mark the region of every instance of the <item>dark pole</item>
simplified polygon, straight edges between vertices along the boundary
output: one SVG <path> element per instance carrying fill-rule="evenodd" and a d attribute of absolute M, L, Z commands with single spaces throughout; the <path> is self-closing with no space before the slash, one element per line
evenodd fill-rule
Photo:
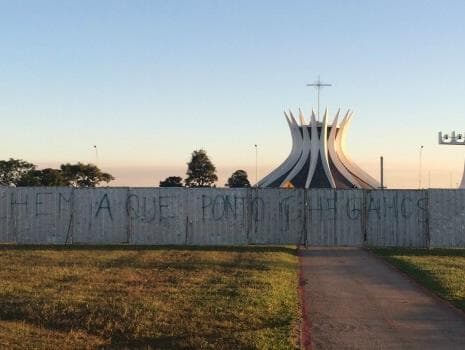
<path fill-rule="evenodd" d="M 381 189 L 384 189 L 384 160 L 382 155 L 380 158 L 380 177 Z"/>
<path fill-rule="evenodd" d="M 420 146 L 419 155 L 419 189 L 423 188 L 422 187 L 422 154 L 424 146 L 422 145 Z"/>
<path fill-rule="evenodd" d="M 254 145 L 255 149 L 255 186 L 258 187 L 258 145 L 256 144 Z"/>

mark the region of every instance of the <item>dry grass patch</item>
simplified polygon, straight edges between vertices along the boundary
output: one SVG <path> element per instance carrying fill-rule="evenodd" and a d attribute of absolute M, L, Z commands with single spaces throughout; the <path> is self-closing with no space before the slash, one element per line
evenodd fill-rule
<path fill-rule="evenodd" d="M 267 348 L 286 349 L 295 347 L 295 332 L 298 315 L 297 296 L 297 259 L 295 249 L 286 247 L 179 248 L 173 247 L 32 247 L 2 246 L 0 252 L 0 347 L 23 349 L 139 348 L 144 349 L 202 348 L 209 349 Z"/>

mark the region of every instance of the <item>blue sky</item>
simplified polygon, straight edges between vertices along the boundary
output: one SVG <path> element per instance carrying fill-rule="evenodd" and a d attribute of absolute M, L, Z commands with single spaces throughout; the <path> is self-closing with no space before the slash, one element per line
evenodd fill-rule
<path fill-rule="evenodd" d="M 98 165 L 117 176 L 116 185 L 155 185 L 167 175 L 184 175 L 191 150 L 204 147 L 219 170 L 220 186 L 235 169 L 244 168 L 255 181 L 255 144 L 259 145 L 259 174 L 264 175 L 283 160 L 290 150 L 290 136 L 281 111 L 301 107 L 307 114 L 316 103 L 314 89 L 304 86 L 319 76 L 334 85 L 322 91 L 322 105 L 328 105 L 331 114 L 339 108 L 355 110 L 356 114 L 348 140 L 352 158 L 377 177 L 379 155 L 385 156 L 387 186 L 393 187 L 418 187 L 419 146 L 424 145 L 423 183 L 437 187 L 447 187 L 460 181 L 465 155 L 465 147 L 437 146 L 437 131 L 465 130 L 465 1 L 300 1 L 288 2 L 254 1 L 0 1 L 0 113 L 4 133 L 0 141 L 0 158 L 22 158 L 43 166 L 57 166 L 63 162 L 96 162 L 93 144 L 99 147 Z"/>

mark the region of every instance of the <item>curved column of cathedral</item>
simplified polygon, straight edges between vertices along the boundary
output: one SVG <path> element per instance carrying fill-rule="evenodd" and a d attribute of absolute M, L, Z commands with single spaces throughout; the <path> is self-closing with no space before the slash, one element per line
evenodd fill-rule
<path fill-rule="evenodd" d="M 274 182 L 287 173 L 288 169 L 294 165 L 297 161 L 298 157 L 300 157 L 302 145 L 302 137 L 300 132 L 299 127 L 295 119 L 291 113 L 289 117 L 284 111 L 285 117 L 290 129 L 291 134 L 292 138 L 292 148 L 290 153 L 286 160 L 277 168 L 257 183 L 257 187 L 268 187 Z"/>
<path fill-rule="evenodd" d="M 281 186 L 285 186 L 289 182 L 293 183 L 291 180 L 301 171 L 307 161 L 308 155 L 309 157 L 311 145 L 310 138 L 307 127 L 306 127 L 303 115 L 301 111 L 299 111 L 299 116 L 301 124 L 302 136 L 303 137 L 302 150 L 299 160 L 297 162 L 287 175 L 283 181 L 282 180 Z"/>
<path fill-rule="evenodd" d="M 336 135 L 337 150 L 339 150 L 338 155 L 350 172 L 355 176 L 361 180 L 370 187 L 376 188 L 380 187 L 380 183 L 356 165 L 348 155 L 345 149 L 347 132 L 350 125 L 353 114 L 351 111 L 347 111 L 347 112 L 342 122 L 341 121 L 340 129 L 337 136 Z"/>
<path fill-rule="evenodd" d="M 331 186 L 331 188 L 337 188 L 332 174 L 330 168 L 328 157 L 328 153 L 327 140 L 328 134 L 327 121 L 328 109 L 326 108 L 321 128 L 320 135 L 320 154 L 323 166 L 324 171 Z"/>
<path fill-rule="evenodd" d="M 315 115 L 312 109 L 310 125 L 311 131 L 311 150 L 309 163 L 309 167 L 307 175 L 306 183 L 305 184 L 305 188 L 309 188 L 312 179 L 315 172 L 318 160 L 319 148 L 319 139 L 316 120 Z"/>
<path fill-rule="evenodd" d="M 335 142 L 336 140 L 337 124 L 340 112 L 340 109 L 339 109 L 333 121 L 329 138 L 328 143 L 328 149 L 329 155 L 334 164 L 336 168 L 349 182 L 353 184 L 355 188 L 362 188 L 362 186 L 358 180 L 351 174 L 341 161 L 338 155 L 339 149 L 339 145 Z"/>
<path fill-rule="evenodd" d="M 464 165 L 464 169 L 462 177 L 461 183 L 459 187 L 461 189 L 465 189 L 465 163 Z"/>

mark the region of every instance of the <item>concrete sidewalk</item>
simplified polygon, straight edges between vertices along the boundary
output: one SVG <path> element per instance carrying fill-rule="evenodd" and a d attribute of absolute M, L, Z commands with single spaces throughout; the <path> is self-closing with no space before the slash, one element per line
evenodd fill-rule
<path fill-rule="evenodd" d="M 354 248 L 310 248 L 302 250 L 301 265 L 303 277 L 305 281 L 304 295 L 307 305 L 313 349 L 465 349 L 465 315 L 432 296 L 400 273 L 391 268 L 385 263 L 362 249 Z"/>

